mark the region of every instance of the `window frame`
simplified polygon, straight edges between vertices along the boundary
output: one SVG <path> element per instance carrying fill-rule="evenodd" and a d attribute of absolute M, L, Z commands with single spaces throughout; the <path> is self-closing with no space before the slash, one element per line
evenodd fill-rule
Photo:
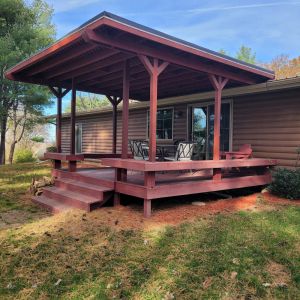
<path fill-rule="evenodd" d="M 172 137 L 169 139 L 164 139 L 158 138 L 155 140 L 160 141 L 173 141 L 174 137 L 174 114 L 175 110 L 174 107 L 162 107 L 164 108 L 159 108 L 158 107 L 157 112 L 163 110 L 172 110 Z M 146 128 L 146 140 L 149 140 L 149 135 L 148 124 L 150 120 L 149 119 L 150 109 L 148 109 L 146 115 L 147 113 Z M 156 125 L 156 132 L 157 130 L 157 123 Z M 149 125 L 149 130 L 150 128 L 150 123 Z M 156 134 L 157 136 L 157 131 Z"/>
<path fill-rule="evenodd" d="M 229 135 L 229 151 L 232 151 L 233 147 L 233 138 L 234 122 L 233 118 L 234 108 L 234 99 L 232 98 L 228 98 L 226 99 L 222 99 L 222 104 L 224 103 L 228 103 L 230 106 L 230 117 L 229 124 L 230 122 Z M 189 110 L 191 107 L 204 106 L 214 105 L 216 101 L 212 100 L 208 101 L 203 101 L 199 100 L 201 101 L 194 102 L 187 105 L 187 110 L 186 127 L 187 131 L 186 132 L 187 140 L 189 140 L 190 133 L 189 122 L 191 122 L 189 114 Z"/>

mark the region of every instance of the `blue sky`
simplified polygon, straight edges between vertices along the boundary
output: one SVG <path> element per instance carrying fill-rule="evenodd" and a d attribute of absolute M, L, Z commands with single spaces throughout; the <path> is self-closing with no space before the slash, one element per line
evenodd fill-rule
<path fill-rule="evenodd" d="M 256 53 L 257 61 L 266 62 L 278 55 L 285 54 L 295 57 L 300 55 L 300 0 L 218 0 L 162 0 L 158 1 L 136 0 L 46 0 L 54 9 L 54 16 L 53 20 L 57 29 L 57 38 L 61 37 L 97 14 L 104 10 L 108 11 L 137 22 L 216 51 L 223 49 L 230 55 L 234 56 L 241 45 L 245 45 L 252 48 Z M 47 111 L 55 114 L 54 107 Z M 65 105 L 69 100 L 68 96 L 64 101 Z"/>

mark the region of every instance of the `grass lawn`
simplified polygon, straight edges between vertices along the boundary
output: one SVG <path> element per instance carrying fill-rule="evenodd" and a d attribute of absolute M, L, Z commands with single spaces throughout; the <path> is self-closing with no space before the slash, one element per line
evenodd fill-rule
<path fill-rule="evenodd" d="M 53 216 L 49 216 L 30 203 L 25 193 L 32 176 L 48 175 L 49 170 L 46 166 L 28 165 L 0 167 L 0 215 L 18 211 L 25 211 L 29 218 L 22 225 L 6 227 L 0 230 L 0 299 L 166 299 L 299 299 L 300 271 L 300 207 L 265 203 L 262 194 L 257 199 L 257 209 L 252 211 L 227 212 L 200 216 L 194 220 L 175 226 L 162 224 L 158 226 L 146 227 L 142 219 L 137 227 L 122 226 L 122 209 L 117 218 L 114 208 L 104 208 L 88 214 L 76 210 Z M 107 226 L 108 221 L 113 222 L 114 226 Z M 31 217 L 39 214 L 39 218 Z"/>

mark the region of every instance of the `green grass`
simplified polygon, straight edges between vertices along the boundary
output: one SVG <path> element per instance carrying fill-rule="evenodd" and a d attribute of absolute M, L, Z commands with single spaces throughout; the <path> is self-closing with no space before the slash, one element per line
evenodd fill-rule
<path fill-rule="evenodd" d="M 291 206 L 274 206 L 267 210 L 221 214 L 200 218 L 195 221 L 171 227 L 162 226 L 156 229 L 142 230 L 122 228 L 118 230 L 100 224 L 104 215 L 94 212 L 85 216 L 82 212 L 72 212 L 42 219 L 19 227 L 0 231 L 0 299 L 171 299 L 170 295 L 180 299 L 299 299 L 300 271 L 300 257 L 299 253 L 300 241 L 300 208 Z M 272 264 L 280 267 L 281 272 L 277 273 L 269 268 Z M 274 284 L 282 281 L 287 284 L 280 286 Z M 231 278 L 232 272 L 237 272 L 236 278 Z M 24 167 L 27 175 L 31 171 Z M 23 177 L 21 169 L 19 175 Z M 40 169 L 36 172 L 44 172 Z"/>
<path fill-rule="evenodd" d="M 192 223 L 183 224 L 177 227 L 169 227 L 157 232 L 145 232 L 137 230 L 124 230 L 118 232 L 110 228 L 94 226 L 93 222 L 82 220 L 80 216 L 66 216 L 65 222 L 60 220 L 59 226 L 52 228 L 46 221 L 43 229 L 46 234 L 18 229 L 9 229 L 1 239 L 0 270 L 0 294 L 4 299 L 25 297 L 40 298 L 85 299 L 91 297 L 91 299 L 132 299 L 162 299 L 169 291 L 178 299 L 213 299 L 246 297 L 247 299 L 258 298 L 297 299 L 299 292 L 300 274 L 299 251 L 300 209 L 291 207 L 274 211 L 254 213 L 239 213 L 228 215 L 219 215 L 206 220 L 200 219 Z M 265 282 L 272 284 L 274 279 L 268 271 L 268 266 L 271 262 L 283 266 L 289 279 L 286 287 L 264 287 Z M 77 229 L 72 231 L 68 229 L 70 218 Z M 236 280 L 230 278 L 231 272 L 237 272 Z M 211 284 L 203 288 L 203 282 L 208 279 Z M 59 286 L 54 284 L 61 278 Z"/>
<path fill-rule="evenodd" d="M 23 164 L 16 164 L 10 165 L 0 166 L 0 213 L 9 211 L 14 210 L 34 210 L 35 206 L 31 205 L 29 201 L 27 202 L 24 201 L 24 197 L 28 195 L 26 193 L 29 187 L 32 178 L 39 178 L 43 176 L 50 176 L 50 170 L 48 165 L 42 164 L 25 163 Z"/>

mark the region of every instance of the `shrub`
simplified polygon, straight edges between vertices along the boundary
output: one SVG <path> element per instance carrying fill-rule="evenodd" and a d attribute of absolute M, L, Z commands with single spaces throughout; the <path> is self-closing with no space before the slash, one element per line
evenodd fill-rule
<path fill-rule="evenodd" d="M 44 143 L 44 137 L 40 136 L 36 136 L 30 139 L 33 141 L 39 143 Z"/>
<path fill-rule="evenodd" d="M 57 150 L 56 146 L 50 146 L 46 148 L 46 151 L 49 152 L 57 152 Z"/>
<path fill-rule="evenodd" d="M 271 192 L 278 196 L 290 199 L 300 199 L 300 169 L 290 170 L 291 169 L 282 168 L 278 168 L 280 169 L 275 170 L 273 174 L 273 179 L 271 184 L 269 188 Z"/>
<path fill-rule="evenodd" d="M 34 162 L 35 160 L 35 159 L 31 150 L 29 149 L 19 149 L 15 151 L 14 159 L 15 163 L 21 163 L 30 162 Z"/>

